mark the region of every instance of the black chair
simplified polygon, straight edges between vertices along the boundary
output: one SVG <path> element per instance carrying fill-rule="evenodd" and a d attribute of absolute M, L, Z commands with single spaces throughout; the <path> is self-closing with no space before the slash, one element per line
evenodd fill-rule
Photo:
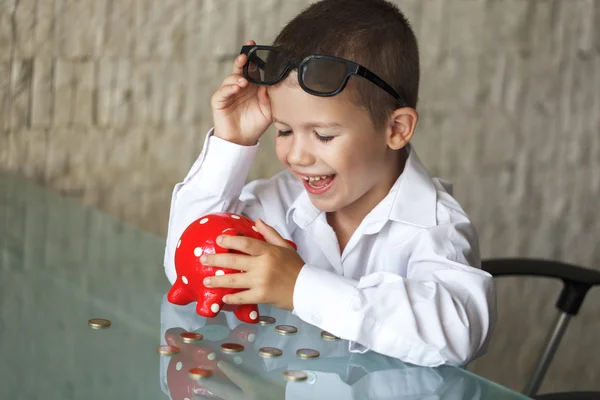
<path fill-rule="evenodd" d="M 534 397 L 535 400 L 596 400 L 600 399 L 600 392 L 564 392 L 560 393 L 554 393 L 535 396 Z"/>
<path fill-rule="evenodd" d="M 559 311 L 555 325 L 548 335 L 546 344 L 538 358 L 534 371 L 523 393 L 538 400 L 575 400 L 600 399 L 600 392 L 583 392 L 555 393 L 536 396 L 546 373 L 569 323 L 570 319 L 577 314 L 589 289 L 594 286 L 600 285 L 600 272 L 556 261 L 520 258 L 482 260 L 482 269 L 488 272 L 494 277 L 509 276 L 534 276 L 561 279 L 563 283 L 563 288 L 557 301 L 556 306 Z"/>

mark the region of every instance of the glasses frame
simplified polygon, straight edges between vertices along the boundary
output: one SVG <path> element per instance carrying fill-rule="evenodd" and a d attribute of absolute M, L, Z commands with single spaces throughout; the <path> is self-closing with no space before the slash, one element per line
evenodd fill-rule
<path fill-rule="evenodd" d="M 273 81 L 268 83 L 258 81 L 251 77 L 248 68 L 250 61 L 257 63 L 259 68 L 264 68 L 264 61 L 257 57 L 263 63 L 259 63 L 251 59 L 252 54 L 258 50 L 267 50 L 281 52 L 283 51 L 277 47 L 261 45 L 243 45 L 240 54 L 244 54 L 248 57 L 243 69 L 243 75 L 249 82 L 265 86 L 270 86 L 276 84 L 288 75 L 291 70 L 296 69 L 301 72 L 305 65 L 313 59 L 323 59 L 335 61 L 345 64 L 346 68 L 346 74 L 339 88 L 332 92 L 325 93 L 313 90 L 307 87 L 304 83 L 303 74 L 298 72 L 298 81 L 303 90 L 310 94 L 322 97 L 331 97 L 340 93 L 346 86 L 350 76 L 354 75 L 362 77 L 368 80 L 391 95 L 400 105 L 403 108 L 408 106 L 403 97 L 399 94 L 387 83 L 373 72 L 360 64 L 338 57 L 326 55 L 310 55 L 299 61 L 289 60 L 280 76 Z"/>

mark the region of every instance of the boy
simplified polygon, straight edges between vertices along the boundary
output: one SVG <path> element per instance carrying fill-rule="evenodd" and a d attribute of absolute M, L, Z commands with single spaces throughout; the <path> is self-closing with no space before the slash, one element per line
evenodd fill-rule
<path fill-rule="evenodd" d="M 165 258 L 166 273 L 172 284 L 177 280 L 173 260 L 178 239 L 188 224 L 206 213 L 224 211 L 242 214 L 252 218 L 268 243 L 242 237 L 224 236 L 219 245 L 248 254 L 203 255 L 202 264 L 242 270 L 243 273 L 206 278 L 206 286 L 248 289 L 223 299 L 228 304 L 268 304 L 291 311 L 307 322 L 350 341 L 350 352 L 376 351 L 417 365 L 465 364 L 485 351 L 496 319 L 494 286 L 490 275 L 480 270 L 476 232 L 463 210 L 440 182 L 429 177 L 410 144 L 418 119 L 416 108 L 419 79 L 418 43 L 407 20 L 395 6 L 384 0 L 325 0 L 309 6 L 282 30 L 272 48 L 249 41 L 234 62 L 233 72 L 211 98 L 214 128 L 209 132 L 201 154 L 182 183 L 174 187 Z M 273 122 L 277 130 L 276 155 L 287 170 L 272 177 L 244 185 L 261 136 Z M 283 238 L 296 242 L 297 253 Z"/>

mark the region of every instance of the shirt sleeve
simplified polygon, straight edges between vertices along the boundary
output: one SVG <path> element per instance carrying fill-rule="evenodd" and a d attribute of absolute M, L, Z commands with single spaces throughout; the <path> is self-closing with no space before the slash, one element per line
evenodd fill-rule
<path fill-rule="evenodd" d="M 293 299 L 296 314 L 302 319 L 350 342 L 350 351 L 363 352 L 370 350 L 400 359 L 405 362 L 432 367 L 444 364 L 463 365 L 484 351 L 496 321 L 495 296 L 492 276 L 482 270 L 470 266 L 467 259 L 472 259 L 471 242 L 476 237 L 471 224 L 447 224 L 424 229 L 411 242 L 389 251 L 401 251 L 410 253 L 406 277 L 388 272 L 377 272 L 363 276 L 360 280 L 353 280 L 311 265 L 305 265 L 297 279 Z"/>
<path fill-rule="evenodd" d="M 259 145 L 249 146 L 242 146 L 213 136 L 213 128 L 208 133 L 201 153 L 189 172 L 182 182 L 175 185 L 172 195 L 164 262 L 165 272 L 172 285 L 176 279 L 176 273 L 174 265 L 174 250 L 178 239 L 189 224 L 203 215 L 213 212 L 238 212 L 239 205 L 238 200 L 247 179 L 250 169 L 255 158 Z"/>

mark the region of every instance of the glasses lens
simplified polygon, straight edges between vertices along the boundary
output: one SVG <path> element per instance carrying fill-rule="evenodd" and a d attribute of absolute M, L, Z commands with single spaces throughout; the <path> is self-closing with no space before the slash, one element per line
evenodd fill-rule
<path fill-rule="evenodd" d="M 315 92 L 323 94 L 330 94 L 337 91 L 341 87 L 346 76 L 347 69 L 346 64 L 340 61 L 322 58 L 311 58 L 303 67 L 302 72 L 302 76 L 304 84 L 307 88 Z"/>
<path fill-rule="evenodd" d="M 283 73 L 288 63 L 287 59 L 279 51 L 259 49 L 249 52 L 248 73 L 249 77 L 256 83 L 267 84 L 275 83 Z"/>

